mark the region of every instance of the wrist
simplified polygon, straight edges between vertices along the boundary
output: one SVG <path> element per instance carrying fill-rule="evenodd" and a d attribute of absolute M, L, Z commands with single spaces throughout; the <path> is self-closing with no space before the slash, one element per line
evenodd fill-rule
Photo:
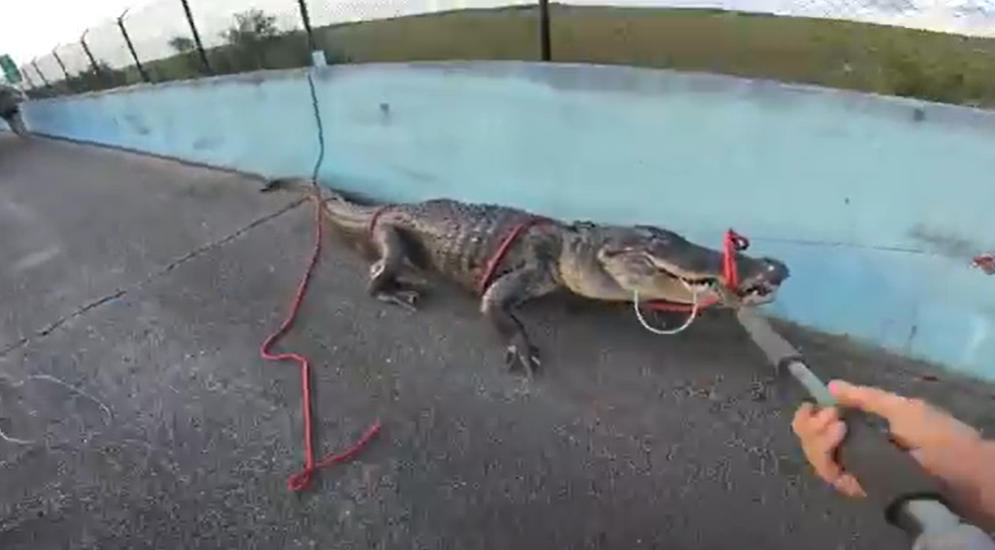
<path fill-rule="evenodd" d="M 991 466 L 995 461 L 995 442 L 978 437 L 977 439 L 966 440 L 950 449 L 956 467 L 939 478 L 948 488 L 952 504 L 958 507 L 968 520 L 990 529 L 995 523 L 995 471 Z"/>
<path fill-rule="evenodd" d="M 978 482 L 981 487 L 982 498 L 986 508 L 993 517 L 995 517 L 995 467 L 995 441 L 991 440 L 982 440 L 979 446 L 978 459 L 976 465 L 978 476 Z"/>

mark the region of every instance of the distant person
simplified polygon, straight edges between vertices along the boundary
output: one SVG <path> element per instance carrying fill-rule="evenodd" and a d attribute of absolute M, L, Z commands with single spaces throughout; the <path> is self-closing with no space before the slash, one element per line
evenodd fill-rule
<path fill-rule="evenodd" d="M 909 451 L 927 473 L 938 479 L 945 488 L 951 501 L 979 528 L 995 531 L 995 441 L 984 439 L 979 431 L 921 400 L 907 398 L 875 388 L 854 385 L 841 381 L 835 381 L 828 387 L 842 407 L 855 408 L 881 417 L 888 421 L 891 434 L 896 443 Z M 812 404 L 803 404 L 796 412 L 792 426 L 794 432 L 799 438 L 806 457 L 818 475 L 842 494 L 853 497 L 865 496 L 859 481 L 841 469 L 834 459 L 834 452 L 843 439 L 846 429 L 836 408 L 816 409 Z"/>
<path fill-rule="evenodd" d="M 28 130 L 23 120 L 21 112 L 21 105 L 26 99 L 25 94 L 19 89 L 6 83 L 0 82 L 0 116 L 16 134 L 23 137 L 28 135 Z"/>

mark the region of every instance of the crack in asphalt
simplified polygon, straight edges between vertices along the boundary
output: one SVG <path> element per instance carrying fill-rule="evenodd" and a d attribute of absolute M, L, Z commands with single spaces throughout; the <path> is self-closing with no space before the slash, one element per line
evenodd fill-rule
<path fill-rule="evenodd" d="M 176 258 L 139 281 L 119 288 L 103 296 L 84 303 L 68 313 L 60 317 L 31 334 L 0 348 L 0 360 L 14 351 L 51 334 L 63 326 L 95 309 L 135 291 L 140 290 L 149 284 L 154 282 L 180 266 L 240 238 L 256 227 L 263 225 L 296 208 L 306 201 L 306 197 L 294 201 L 279 209 L 256 219 L 227 235 L 199 246 Z"/>

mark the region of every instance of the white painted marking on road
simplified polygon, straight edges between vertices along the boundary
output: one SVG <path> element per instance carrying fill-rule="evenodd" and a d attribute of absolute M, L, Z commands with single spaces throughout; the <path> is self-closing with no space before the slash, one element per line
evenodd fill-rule
<path fill-rule="evenodd" d="M 14 262 L 10 270 L 14 273 L 37 267 L 55 258 L 63 250 L 58 246 L 51 246 L 42 250 L 29 254 Z"/>

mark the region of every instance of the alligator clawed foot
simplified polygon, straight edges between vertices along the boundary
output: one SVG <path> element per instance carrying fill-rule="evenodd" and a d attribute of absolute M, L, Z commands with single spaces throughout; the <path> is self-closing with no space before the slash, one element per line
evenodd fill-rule
<path fill-rule="evenodd" d="M 405 290 L 396 290 L 388 292 L 381 292 L 374 295 L 377 299 L 383 302 L 398 306 L 409 311 L 417 311 L 415 304 L 420 297 L 420 293 L 414 290 L 403 289 Z"/>
<path fill-rule="evenodd" d="M 515 372 L 519 372 L 524 371 L 528 378 L 532 379 L 541 364 L 538 348 L 532 345 L 524 338 L 515 338 L 507 345 L 505 360 L 510 371 Z"/>

